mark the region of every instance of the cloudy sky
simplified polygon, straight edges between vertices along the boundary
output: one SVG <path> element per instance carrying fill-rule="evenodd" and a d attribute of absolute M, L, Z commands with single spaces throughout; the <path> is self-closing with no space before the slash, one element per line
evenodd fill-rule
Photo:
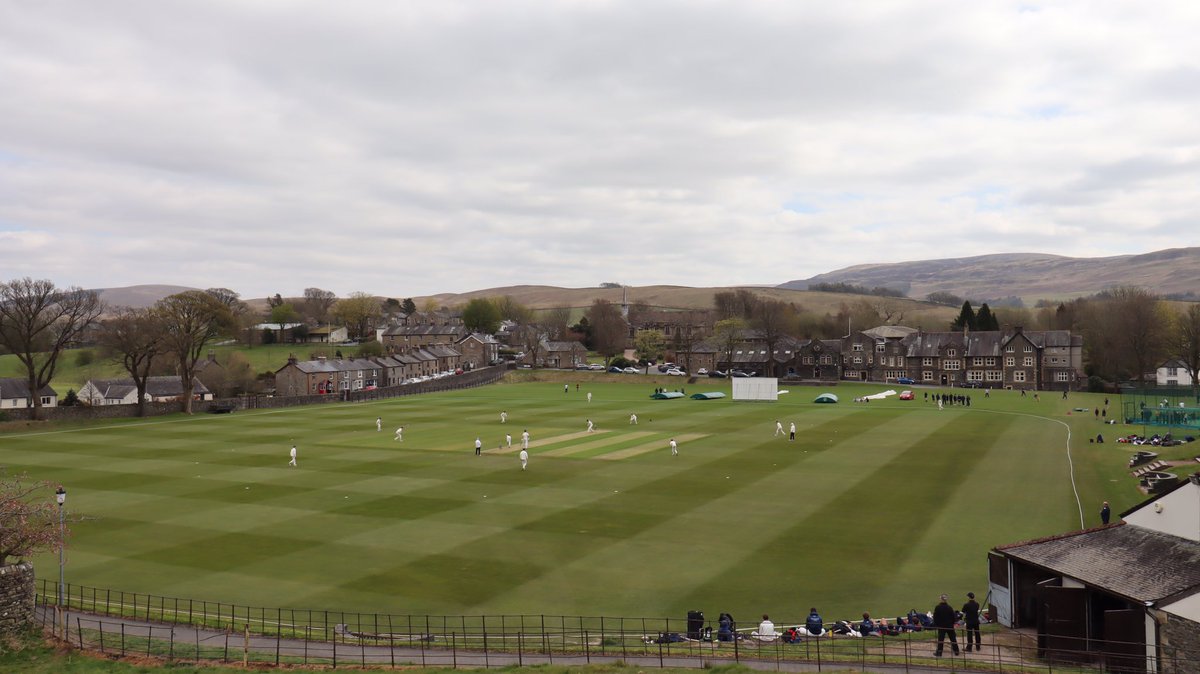
<path fill-rule="evenodd" d="M 298 294 L 308 286 L 402 297 L 528 283 L 586 287 L 600 283 L 714 285 L 778 283 L 858 263 L 1011 252 L 1113 255 L 1200 244 L 1200 3 L 922 1 L 870 2 L 438 1 L 296 0 L 0 0 L 0 281 L 27 275 L 93 288 L 148 283 L 230 287 L 249 297 Z"/>

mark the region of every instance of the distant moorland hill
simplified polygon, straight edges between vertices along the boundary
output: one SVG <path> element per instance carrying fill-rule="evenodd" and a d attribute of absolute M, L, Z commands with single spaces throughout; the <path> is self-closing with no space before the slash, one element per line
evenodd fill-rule
<path fill-rule="evenodd" d="M 1144 254 L 1094 258 L 1079 258 L 1042 254 L 1001 254 L 906 262 L 857 265 L 782 284 L 779 288 L 806 289 L 817 283 L 844 283 L 869 287 L 887 287 L 904 291 L 909 297 L 922 298 L 933 292 L 948 292 L 961 297 L 979 300 L 1017 296 L 1029 303 L 1039 298 L 1064 299 L 1095 293 L 1114 286 L 1127 285 L 1140 286 L 1161 294 L 1197 292 L 1200 288 L 1200 247 L 1163 250 Z"/>
<path fill-rule="evenodd" d="M 159 300 L 170 295 L 196 289 L 188 287 L 171 285 L 136 285 L 127 287 L 95 289 L 101 301 L 111 307 L 145 308 L 151 306 Z"/>

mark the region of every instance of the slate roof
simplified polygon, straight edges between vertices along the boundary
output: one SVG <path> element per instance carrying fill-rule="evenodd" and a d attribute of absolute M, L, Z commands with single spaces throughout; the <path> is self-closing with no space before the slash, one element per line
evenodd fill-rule
<path fill-rule="evenodd" d="M 1174 600 L 1200 592 L 1200 543 L 1186 539 L 1122 523 L 1115 525 L 999 547 L 995 549 L 1008 556 L 1079 580 L 1093 586 L 1138 602 Z"/>
<path fill-rule="evenodd" d="M 401 325 L 391 327 L 384 331 L 384 336 L 432 336 L 451 335 L 457 338 L 467 333 L 466 328 L 459 325 Z"/>
<path fill-rule="evenodd" d="M 862 330 L 863 334 L 867 335 L 876 339 L 901 339 L 918 331 L 911 327 L 895 325 L 882 325 L 866 330 Z"/>
<path fill-rule="evenodd" d="M 132 378 L 118 378 L 116 379 L 94 379 L 89 382 L 108 399 L 123 399 L 132 393 L 136 395 L 136 385 Z M 147 377 L 146 383 L 146 393 L 153 397 L 163 397 L 178 396 L 183 394 L 181 379 L 177 376 L 169 375 Z M 193 394 L 207 394 L 211 392 L 198 378 L 193 378 Z"/>
<path fill-rule="evenodd" d="M 29 389 L 27 380 L 20 378 L 0 378 L 0 398 L 5 399 L 25 399 L 30 398 L 29 393 Z M 57 392 L 49 386 L 45 386 L 39 392 L 39 396 L 58 396 Z"/>
<path fill-rule="evenodd" d="M 578 341 L 546 341 L 544 345 L 544 351 L 549 352 L 570 352 L 576 350 L 576 348 L 586 350 Z"/>

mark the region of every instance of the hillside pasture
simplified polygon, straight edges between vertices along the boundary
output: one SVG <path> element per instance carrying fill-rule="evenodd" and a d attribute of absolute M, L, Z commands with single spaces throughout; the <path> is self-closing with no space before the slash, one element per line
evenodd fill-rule
<path fill-rule="evenodd" d="M 1127 446 L 1086 444 L 1093 420 L 1067 414 L 1067 401 L 1024 399 L 1012 392 L 973 393 L 973 406 L 942 410 L 922 401 L 848 402 L 878 386 L 837 386 L 839 405 L 812 405 L 818 389 L 798 387 L 775 403 L 648 399 L 654 386 L 683 386 L 681 379 L 617 375 L 570 379 L 566 383 L 531 381 L 379 402 L 101 423 L 41 432 L 0 434 L 0 464 L 67 486 L 74 523 L 66 573 L 70 583 L 256 605 L 435 614 L 524 613 L 681 617 L 688 609 L 799 619 L 814 604 L 830 619 L 930 608 L 939 593 L 986 592 L 986 550 L 998 544 L 1079 528 L 1079 516 L 1066 454 L 1068 428 L 1074 428 L 1075 477 L 1090 525 L 1102 498 L 1117 510 L 1139 499 L 1123 469 Z M 521 472 L 516 455 L 523 428 L 532 434 L 530 469 Z M 772 435 L 776 418 L 799 429 L 795 443 Z M 35 560 L 41 577 L 52 577 L 57 559 L 48 555 Z M 688 393 L 729 388 L 710 379 L 686 386 Z M 286 465 L 293 440 L 299 448 L 299 467 Z M 680 456 L 669 455 L 669 438 L 679 440 Z M 394 441 L 393 430 L 403 424 L 403 442 Z M 1094 402 L 1080 394 L 1069 405 Z M 474 456 L 476 436 L 486 451 Z"/>

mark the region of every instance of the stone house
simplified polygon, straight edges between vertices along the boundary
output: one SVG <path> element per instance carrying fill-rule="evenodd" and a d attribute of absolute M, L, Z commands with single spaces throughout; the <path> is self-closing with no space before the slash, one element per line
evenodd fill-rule
<path fill-rule="evenodd" d="M 116 379 L 95 379 L 87 381 L 77 394 L 81 402 L 92 406 L 115 405 L 128 405 L 137 403 L 137 388 L 132 378 L 118 378 Z M 167 402 L 179 400 L 183 395 L 183 385 L 179 376 L 171 375 L 149 376 L 146 381 L 145 401 L 150 402 Z M 201 401 L 213 400 L 216 396 L 198 377 L 193 379 L 192 400 Z"/>
<path fill-rule="evenodd" d="M 466 328 L 460 325 L 400 325 L 389 327 L 378 334 L 382 344 L 386 349 L 394 351 L 425 347 L 435 344 L 451 345 L 456 343 L 468 334 Z"/>
<path fill-rule="evenodd" d="M 454 344 L 455 349 L 460 353 L 460 364 L 465 369 L 471 369 L 488 365 L 499 359 L 500 342 L 491 335 L 476 332 L 465 335 Z"/>

